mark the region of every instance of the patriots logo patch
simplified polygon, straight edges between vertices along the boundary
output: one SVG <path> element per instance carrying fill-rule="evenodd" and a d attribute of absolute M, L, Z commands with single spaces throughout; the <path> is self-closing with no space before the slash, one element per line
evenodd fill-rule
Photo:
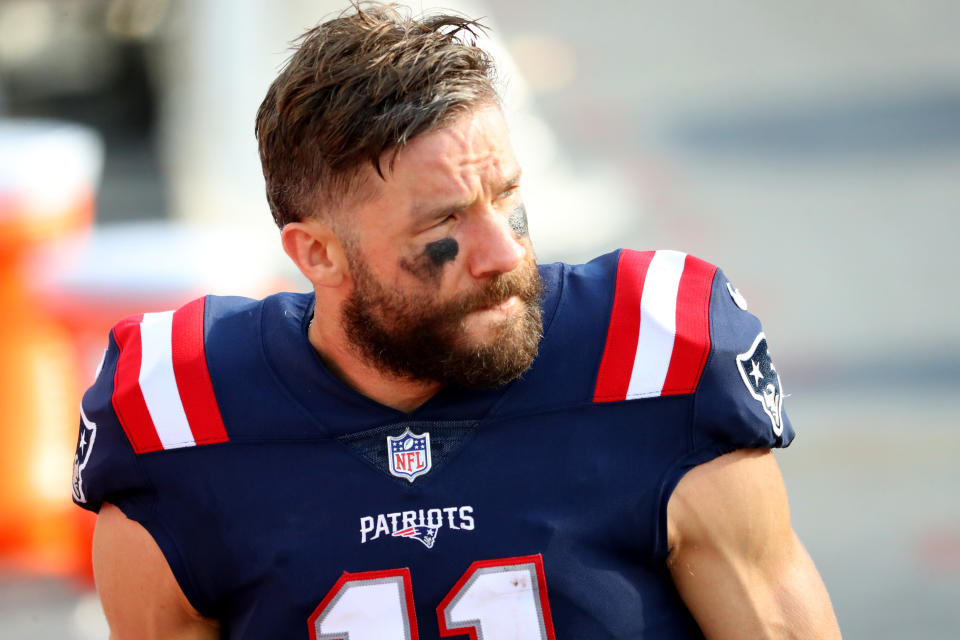
<path fill-rule="evenodd" d="M 422 543 L 429 549 L 433 547 L 436 537 L 440 527 L 432 526 L 425 526 L 415 525 L 392 533 L 392 537 L 401 537 L 412 538 L 418 540 Z"/>
<path fill-rule="evenodd" d="M 82 474 L 89 460 L 96 437 L 96 425 L 87 418 L 81 406 L 81 420 L 80 431 L 73 465 L 72 484 L 73 499 L 79 503 L 86 503 L 87 499 L 84 491 Z"/>
<path fill-rule="evenodd" d="M 770 419 L 773 431 L 776 436 L 782 435 L 783 429 L 782 407 L 783 397 L 779 376 L 775 369 L 769 354 L 765 335 L 761 332 L 756 337 L 751 347 L 747 351 L 736 356 L 737 366 L 741 377 L 752 397 L 760 402 L 764 412 Z"/>

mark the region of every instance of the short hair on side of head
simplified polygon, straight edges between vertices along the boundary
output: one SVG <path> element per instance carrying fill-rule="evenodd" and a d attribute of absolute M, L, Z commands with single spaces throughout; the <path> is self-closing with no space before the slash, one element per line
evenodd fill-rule
<path fill-rule="evenodd" d="M 499 104 L 493 60 L 475 41 L 485 27 L 476 20 L 446 13 L 412 18 L 406 8 L 391 4 L 355 3 L 340 16 L 310 29 L 294 42 L 294 52 L 269 89 L 259 109 L 255 129 L 271 212 L 278 227 L 336 209 L 349 196 L 362 196 L 366 185 L 362 165 L 368 161 L 382 178 L 381 156 L 388 151 L 398 152 L 413 137 L 441 127 L 465 112 L 490 104 Z"/>

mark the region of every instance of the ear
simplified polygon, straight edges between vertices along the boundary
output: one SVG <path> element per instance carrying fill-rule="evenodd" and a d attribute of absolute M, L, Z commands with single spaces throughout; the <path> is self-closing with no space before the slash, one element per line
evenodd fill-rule
<path fill-rule="evenodd" d="M 339 287 L 349 272 L 347 260 L 341 243 L 337 235 L 330 226 L 317 219 L 307 219 L 302 221 L 287 224 L 282 228 L 281 237 L 284 250 L 307 279 L 316 286 Z"/>

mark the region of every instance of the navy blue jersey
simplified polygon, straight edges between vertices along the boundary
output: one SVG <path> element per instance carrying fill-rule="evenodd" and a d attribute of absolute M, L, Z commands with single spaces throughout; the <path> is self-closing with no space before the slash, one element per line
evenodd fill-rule
<path fill-rule="evenodd" d="M 533 366 L 517 380 L 496 389 L 445 388 L 412 413 L 398 412 L 359 394 L 330 373 L 306 337 L 315 302 L 312 294 L 280 294 L 261 300 L 207 296 L 173 312 L 129 317 L 115 327 L 97 380 L 84 396 L 80 439 L 74 467 L 74 500 L 91 511 L 110 501 L 151 532 L 189 601 L 203 615 L 221 620 L 224 637 L 380 640 L 469 636 L 486 640 L 561 638 L 658 640 L 703 637 L 678 596 L 667 569 L 666 504 L 677 482 L 690 468 L 738 448 L 787 446 L 795 435 L 782 409 L 781 386 L 758 321 L 718 268 L 675 251 L 639 252 L 622 250 L 579 265 L 544 265 L 544 337 Z"/>

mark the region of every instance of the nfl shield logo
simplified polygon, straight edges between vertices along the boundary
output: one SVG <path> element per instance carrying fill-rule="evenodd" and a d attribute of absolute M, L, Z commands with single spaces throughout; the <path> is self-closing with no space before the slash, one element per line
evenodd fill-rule
<path fill-rule="evenodd" d="M 411 483 L 418 477 L 427 473 L 432 468 L 429 432 L 425 432 L 421 435 L 414 435 L 408 427 L 399 437 L 387 436 L 387 443 L 389 466 L 389 471 L 394 476 L 407 479 Z"/>

